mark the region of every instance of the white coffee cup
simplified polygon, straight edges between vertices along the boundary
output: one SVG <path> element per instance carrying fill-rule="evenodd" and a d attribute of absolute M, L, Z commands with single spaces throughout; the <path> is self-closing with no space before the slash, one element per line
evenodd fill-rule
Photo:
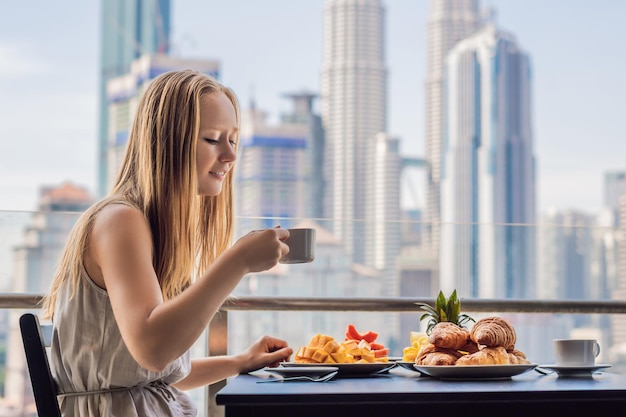
<path fill-rule="evenodd" d="M 556 364 L 560 366 L 593 366 L 595 362 L 595 358 L 600 354 L 600 346 L 595 339 L 557 339 L 553 340 L 555 352 Z"/>
<path fill-rule="evenodd" d="M 312 262 L 315 257 L 315 241 L 316 233 L 315 229 L 309 228 L 294 228 L 288 229 L 290 236 L 283 242 L 289 246 L 289 253 L 283 256 L 278 262 L 285 264 L 304 263 Z"/>

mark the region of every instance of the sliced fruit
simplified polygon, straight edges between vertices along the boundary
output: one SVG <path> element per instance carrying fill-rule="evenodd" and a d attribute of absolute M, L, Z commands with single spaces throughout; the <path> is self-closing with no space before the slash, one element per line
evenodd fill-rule
<path fill-rule="evenodd" d="M 358 332 L 354 324 L 348 324 L 345 335 L 346 339 L 356 340 L 358 341 L 365 340 L 369 343 L 374 342 L 378 336 L 378 333 L 371 331 L 366 332 L 362 334 Z"/>
<path fill-rule="evenodd" d="M 379 334 L 371 331 L 366 332 L 363 334 L 359 333 L 353 324 L 348 324 L 346 331 L 346 339 L 340 343 L 330 336 L 321 334 L 317 334 L 311 338 L 307 346 L 303 346 L 297 349 L 294 359 L 295 363 L 361 363 L 388 362 L 389 349 L 380 343 L 374 343 Z"/>
<path fill-rule="evenodd" d="M 418 349 L 418 350 L 423 346 L 429 343 L 428 340 L 428 335 L 424 332 L 412 332 L 414 331 L 410 332 L 410 345 Z"/>

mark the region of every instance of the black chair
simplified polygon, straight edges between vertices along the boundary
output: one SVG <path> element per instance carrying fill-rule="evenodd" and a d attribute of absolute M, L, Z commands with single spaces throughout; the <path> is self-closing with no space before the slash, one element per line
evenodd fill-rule
<path fill-rule="evenodd" d="M 51 372 L 46 350 L 46 346 L 50 345 L 48 337 L 48 343 L 46 343 L 43 330 L 51 330 L 51 326 L 40 326 L 38 317 L 33 314 L 27 313 L 21 316 L 19 321 L 26 358 L 37 410 L 39 417 L 61 417 L 61 413 L 59 407 L 57 399 L 57 388 Z"/>

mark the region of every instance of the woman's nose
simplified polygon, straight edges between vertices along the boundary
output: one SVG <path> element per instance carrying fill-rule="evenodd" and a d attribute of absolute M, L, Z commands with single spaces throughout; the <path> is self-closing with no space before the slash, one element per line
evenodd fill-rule
<path fill-rule="evenodd" d="M 235 146 L 230 143 L 228 143 L 224 152 L 222 152 L 221 156 L 221 160 L 231 162 L 236 160 L 236 151 Z"/>

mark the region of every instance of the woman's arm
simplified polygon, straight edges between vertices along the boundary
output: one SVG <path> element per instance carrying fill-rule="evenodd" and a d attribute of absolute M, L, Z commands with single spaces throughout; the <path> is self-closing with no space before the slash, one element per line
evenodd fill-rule
<path fill-rule="evenodd" d="M 249 372 L 255 370 L 260 369 L 266 366 L 276 366 L 282 361 L 288 361 L 293 351 L 284 340 L 273 338 L 268 336 L 264 336 L 251 345 L 248 349 L 239 355 L 231 356 L 218 356 L 192 360 L 192 369 L 190 374 L 185 378 L 173 385 L 182 390 L 188 390 L 211 384 L 237 374 Z"/>
<path fill-rule="evenodd" d="M 250 233 L 239 240 L 235 245 L 220 256 L 198 281 L 174 299 L 164 302 L 157 277 L 152 264 L 152 242 L 150 228 L 142 213 L 134 208 L 115 203 L 103 209 L 96 219 L 85 255 L 85 263 L 92 279 L 108 292 L 114 314 L 124 340 L 130 352 L 140 365 L 149 370 L 160 371 L 188 350 L 202 333 L 215 313 L 245 274 L 272 268 L 288 250 L 287 246 L 282 242 L 290 233 L 285 229 L 277 228 Z"/>

